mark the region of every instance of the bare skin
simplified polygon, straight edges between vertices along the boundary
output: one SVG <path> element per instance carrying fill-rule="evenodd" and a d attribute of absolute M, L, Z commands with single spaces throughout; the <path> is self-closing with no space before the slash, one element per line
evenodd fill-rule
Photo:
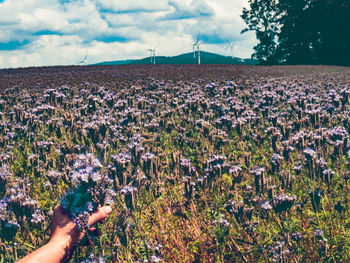
<path fill-rule="evenodd" d="M 67 262 L 70 258 L 76 247 L 82 240 L 87 232 L 79 232 L 76 225 L 63 208 L 59 206 L 57 206 L 54 211 L 51 221 L 50 232 L 51 237 L 48 243 L 37 250 L 28 255 L 21 259 L 18 263 L 23 263 L 32 262 L 30 263 L 43 262 L 54 263 Z M 88 222 L 91 226 L 106 219 L 112 211 L 111 207 L 100 207 L 97 211 L 90 215 Z M 89 229 L 92 231 L 95 229 L 93 227 Z"/>

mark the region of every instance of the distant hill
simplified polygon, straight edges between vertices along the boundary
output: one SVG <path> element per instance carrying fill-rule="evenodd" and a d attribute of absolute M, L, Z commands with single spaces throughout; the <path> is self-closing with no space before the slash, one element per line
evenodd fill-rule
<path fill-rule="evenodd" d="M 107 61 L 94 64 L 92 65 L 122 65 L 129 64 L 134 61 L 132 60 L 120 60 L 118 61 Z"/>
<path fill-rule="evenodd" d="M 229 56 L 225 56 L 209 52 L 201 51 L 200 54 L 201 60 L 201 64 L 237 64 L 254 65 L 258 63 L 258 60 L 248 59 L 243 59 Z M 193 52 L 182 54 L 175 56 L 156 56 L 156 64 L 197 64 L 197 52 L 195 52 L 195 59 Z M 137 64 L 151 64 L 151 57 L 145 57 L 145 58 L 133 60 L 107 61 L 95 64 L 93 65 L 114 65 Z"/>

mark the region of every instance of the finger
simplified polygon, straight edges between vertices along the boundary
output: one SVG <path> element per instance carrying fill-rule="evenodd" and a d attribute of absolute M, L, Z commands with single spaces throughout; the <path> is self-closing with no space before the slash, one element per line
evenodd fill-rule
<path fill-rule="evenodd" d="M 92 214 L 90 216 L 88 222 L 89 225 L 92 225 L 99 221 L 100 221 L 108 217 L 108 215 L 112 212 L 112 208 L 108 206 L 106 207 L 102 207 L 100 208 Z"/>
<path fill-rule="evenodd" d="M 94 227 L 90 227 L 89 230 L 91 232 L 95 231 L 97 229 Z"/>

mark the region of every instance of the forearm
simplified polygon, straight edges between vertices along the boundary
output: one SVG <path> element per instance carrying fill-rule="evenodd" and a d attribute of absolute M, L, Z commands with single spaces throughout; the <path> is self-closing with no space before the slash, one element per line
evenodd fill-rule
<path fill-rule="evenodd" d="M 38 262 L 58 263 L 65 262 L 69 259 L 74 248 L 73 248 L 71 240 L 66 239 L 68 240 L 62 240 L 58 242 L 57 240 L 54 241 L 52 240 L 47 244 L 18 261 L 18 263 L 28 263 L 26 262 L 34 263 Z"/>

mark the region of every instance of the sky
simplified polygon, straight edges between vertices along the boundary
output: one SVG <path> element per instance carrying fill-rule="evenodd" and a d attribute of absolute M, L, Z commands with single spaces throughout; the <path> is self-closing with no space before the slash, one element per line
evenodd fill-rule
<path fill-rule="evenodd" d="M 253 32 L 239 34 L 245 25 L 240 17 L 243 7 L 248 7 L 248 0 L 0 0 L 0 68 L 59 65 L 76 65 L 83 60 L 87 52 L 88 64 L 107 61 L 142 58 L 150 55 L 147 49 L 157 47 L 156 55 L 163 56 L 171 56 L 191 52 L 198 35 L 201 42 L 200 50 L 226 55 L 231 55 L 231 48 L 225 49 L 225 45 L 230 42 L 233 46 L 233 56 L 247 58 L 251 56 L 254 46 L 257 42 Z"/>

